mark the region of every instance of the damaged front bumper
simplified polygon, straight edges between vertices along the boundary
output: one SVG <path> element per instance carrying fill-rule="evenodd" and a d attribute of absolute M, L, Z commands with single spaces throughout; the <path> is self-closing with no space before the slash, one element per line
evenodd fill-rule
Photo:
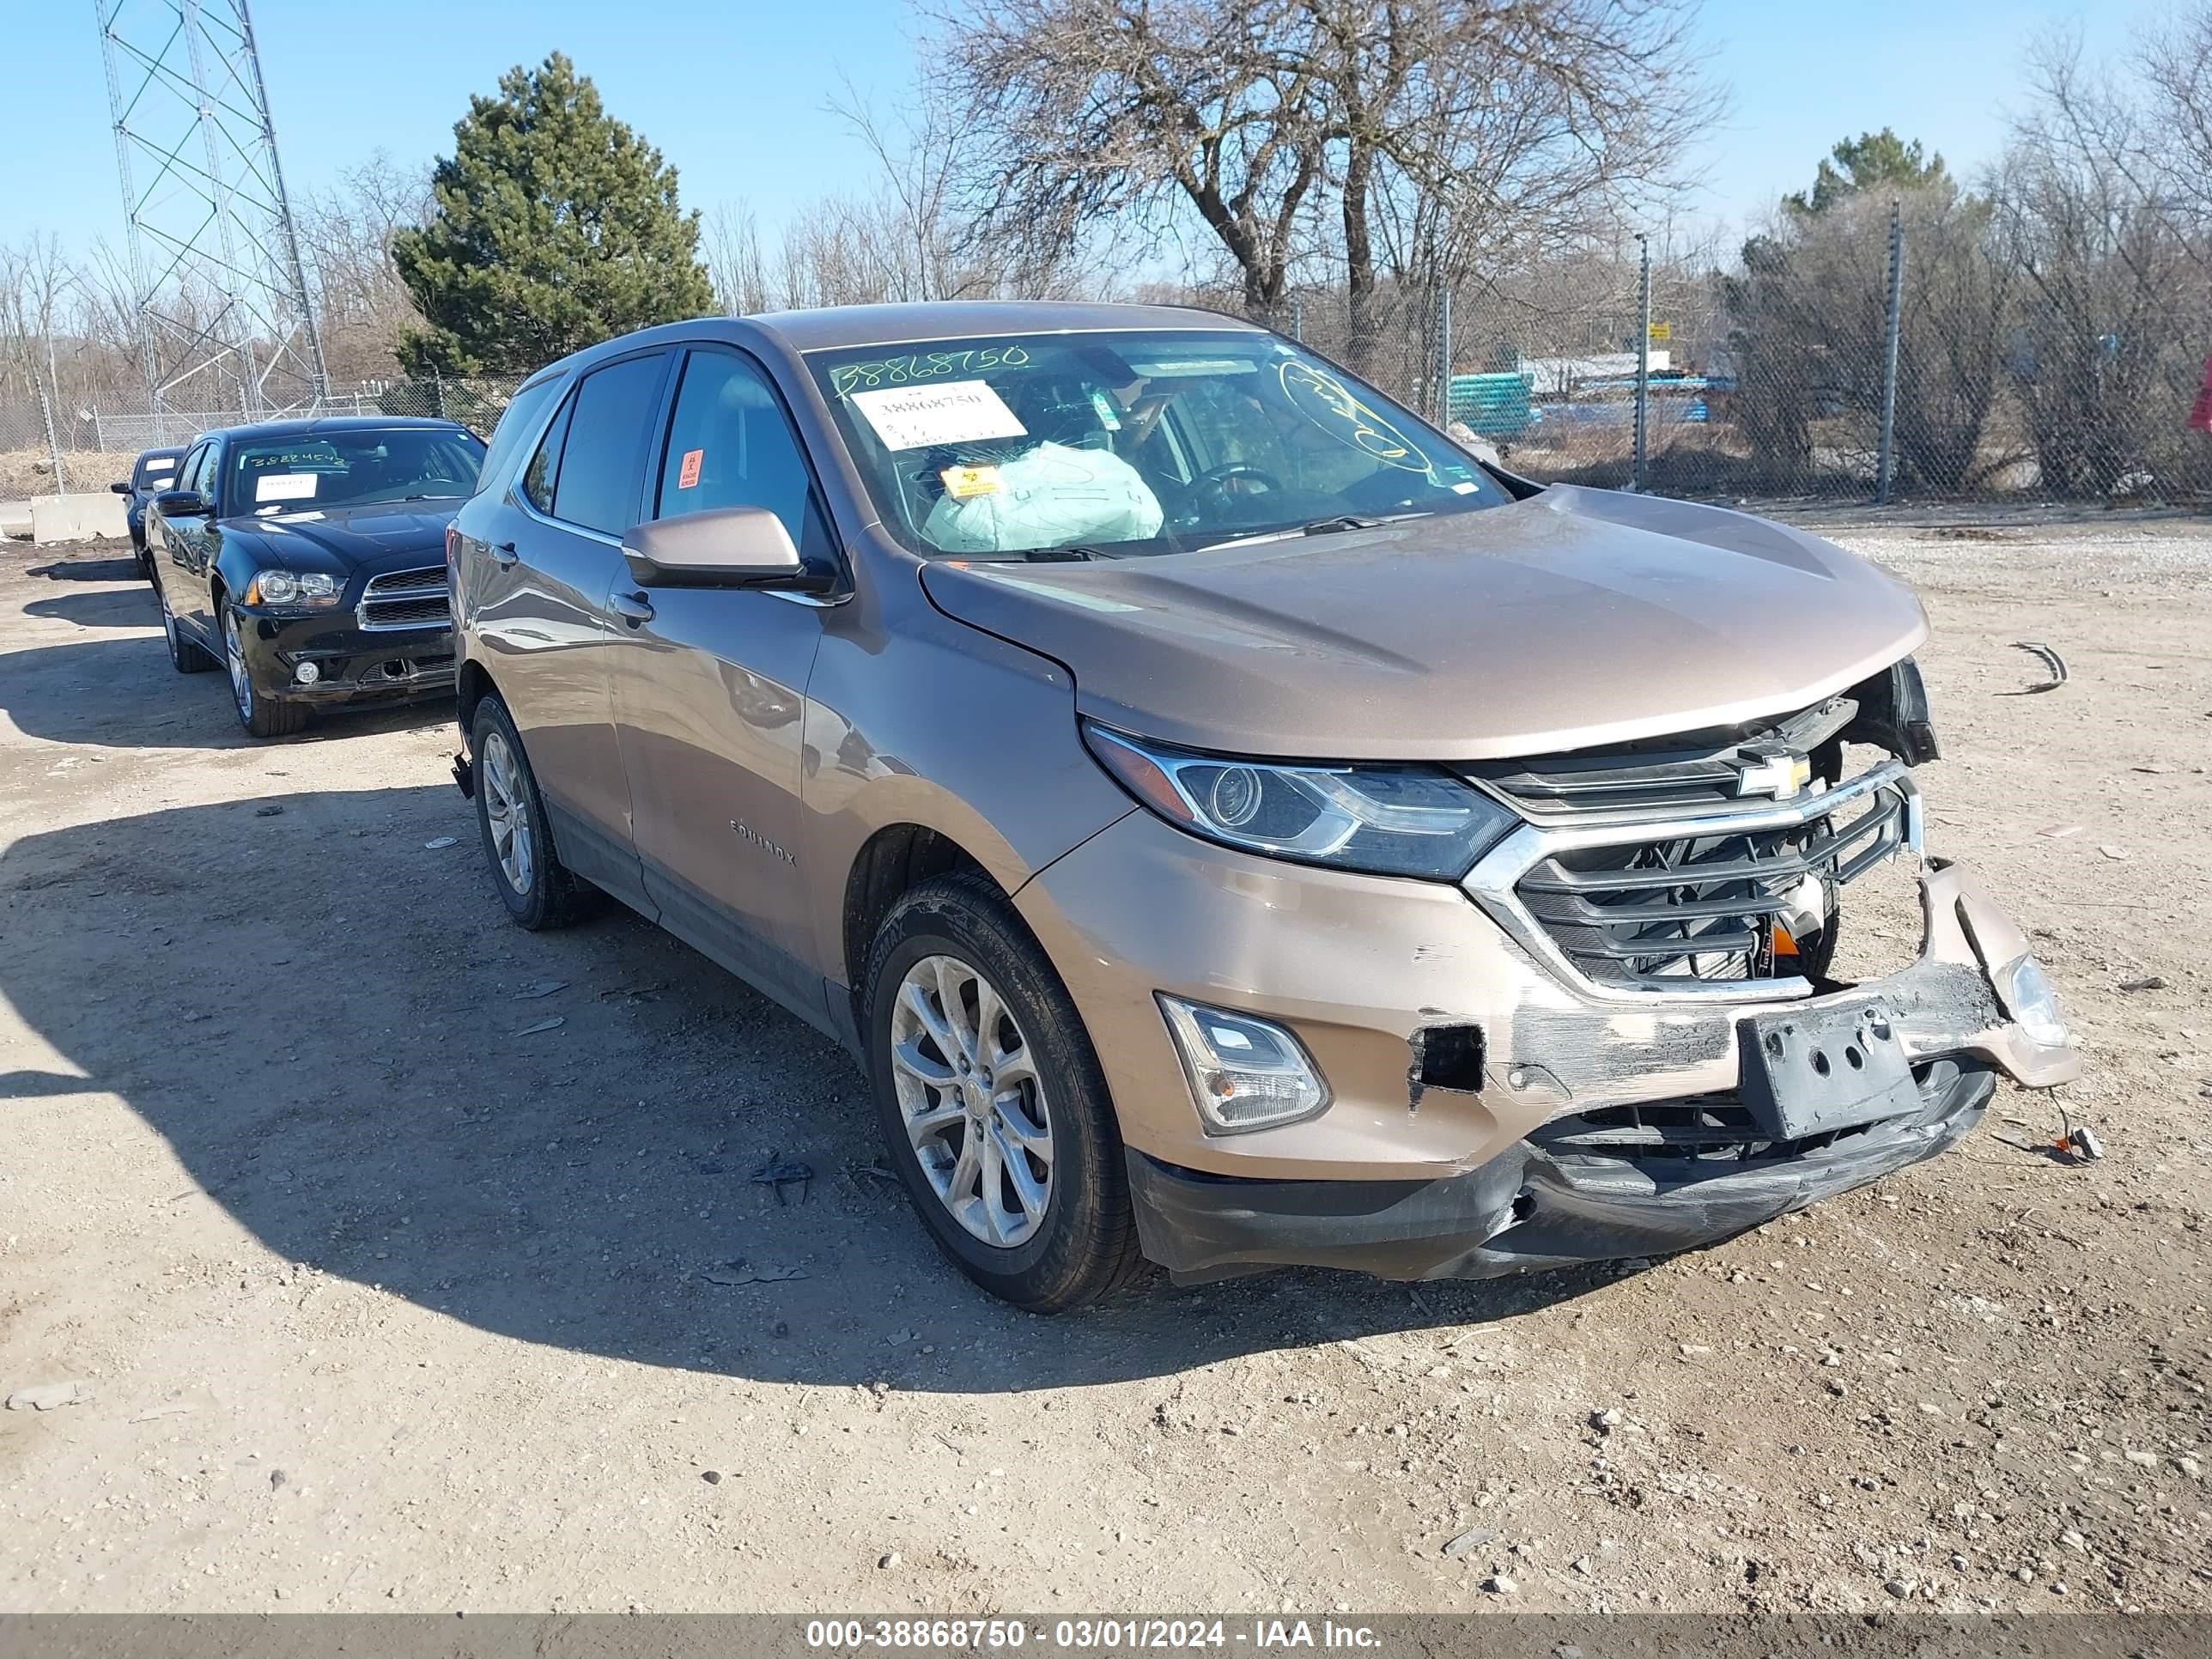
<path fill-rule="evenodd" d="M 416 629 L 361 629 L 351 612 L 312 613 L 264 610 L 246 612 L 242 643 L 256 694 L 264 699 L 321 705 L 411 702 L 452 690 L 456 671 L 453 629 L 446 623 Z M 313 678 L 302 679 L 303 667 L 312 672 Z"/>
<path fill-rule="evenodd" d="M 1020 890 L 1016 902 L 1052 952 L 1094 1037 L 1127 1142 L 1132 1196 L 1145 1254 L 1193 1280 L 1288 1263 L 1348 1267 L 1395 1279 L 1478 1276 L 1679 1250 L 1718 1241 L 1939 1153 L 1977 1123 L 2001 1075 L 2033 1088 L 2070 1081 L 2081 1067 L 2021 933 L 1967 872 L 1936 860 L 1920 864 L 1923 947 L 1903 971 L 1818 994 L 1741 987 L 1738 995 L 1607 1000 L 1570 981 L 1455 891 L 1275 865 L 1193 843 L 1139 814 L 1110 828 Z M 1294 1032 L 1332 1085 L 1334 1104 L 1310 1121 L 1226 1138 L 1203 1133 L 1151 994 L 1155 988 L 1276 1020 Z M 1462 1074 L 1438 1080 L 1436 1037 L 1449 1029 Z M 1127 906 L 1133 885 L 1155 902 Z"/>

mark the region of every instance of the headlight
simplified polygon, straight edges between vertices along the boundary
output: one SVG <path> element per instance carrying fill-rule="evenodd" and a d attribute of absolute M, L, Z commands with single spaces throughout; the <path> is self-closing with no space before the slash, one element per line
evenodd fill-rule
<path fill-rule="evenodd" d="M 321 572 L 296 572 L 276 568 L 258 571 L 246 588 L 246 603 L 252 605 L 326 605 L 337 603 L 342 586 L 331 574 Z"/>
<path fill-rule="evenodd" d="M 1421 766 L 1373 764 L 1295 765 L 1208 756 L 1151 744 L 1086 722 L 1085 732 L 1092 753 L 1139 801 L 1180 828 L 1224 844 L 1261 854 L 1375 873 L 1453 881 L 1518 822 L 1512 814 L 1470 786 L 1441 771 Z"/>

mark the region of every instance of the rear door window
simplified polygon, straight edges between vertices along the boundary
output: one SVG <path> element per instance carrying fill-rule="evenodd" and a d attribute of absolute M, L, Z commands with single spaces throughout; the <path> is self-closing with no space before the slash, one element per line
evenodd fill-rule
<path fill-rule="evenodd" d="M 792 423 L 763 370 L 732 351 L 695 349 L 686 360 L 659 467 L 655 517 L 665 518 L 735 506 L 762 507 L 775 514 L 809 562 L 832 556 L 826 527 L 816 503 L 811 474 Z"/>
<path fill-rule="evenodd" d="M 666 352 L 623 360 L 584 376 L 573 401 L 553 495 L 553 517 L 617 538 L 638 520 L 644 459 L 658 410 Z"/>

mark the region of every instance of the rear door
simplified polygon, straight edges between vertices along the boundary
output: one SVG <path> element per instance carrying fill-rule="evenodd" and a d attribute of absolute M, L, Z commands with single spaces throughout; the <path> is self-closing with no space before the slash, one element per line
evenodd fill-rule
<path fill-rule="evenodd" d="M 633 844 L 629 799 L 615 732 L 610 678 L 607 599 L 617 578 L 628 578 L 620 551 L 621 535 L 641 516 L 646 459 L 673 354 L 665 349 L 620 358 L 582 375 L 550 423 L 489 532 L 490 563 L 470 605 L 486 666 L 507 702 L 547 805 L 564 863 L 632 902 L 645 904 Z"/>
<path fill-rule="evenodd" d="M 624 575 L 613 597 L 616 711 L 645 881 L 666 926 L 772 994 L 818 1018 L 823 992 L 799 868 L 809 854 L 799 838 L 804 694 L 821 636 L 822 601 L 787 594 L 732 589 L 637 586 Z M 810 562 L 840 563 L 801 444 L 772 381 L 755 359 L 731 347 L 700 345 L 688 350 L 666 419 L 648 459 L 649 517 L 659 519 L 743 504 L 775 511 Z"/>

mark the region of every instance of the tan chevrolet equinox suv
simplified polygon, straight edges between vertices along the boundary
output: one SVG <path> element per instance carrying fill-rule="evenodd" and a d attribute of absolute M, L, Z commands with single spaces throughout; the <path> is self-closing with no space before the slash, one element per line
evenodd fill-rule
<path fill-rule="evenodd" d="M 844 1043 L 865 1066 L 889 1155 L 939 1245 L 990 1291 L 1040 1311 L 1089 1303 L 1157 1262 L 1186 1280 L 1303 1262 L 1404 1279 L 1480 1276 L 1674 1251 L 1718 1240 L 1942 1152 L 1976 1125 L 2001 1073 L 2031 1087 L 2070 1079 L 2079 1060 L 2028 942 L 1964 870 L 1926 854 L 1913 769 L 1937 749 L 1914 653 L 1927 629 L 1916 598 L 1875 567 L 1807 533 L 1717 507 L 1525 481 L 1487 466 L 1352 374 L 1284 337 L 1212 313 L 1145 307 L 969 303 L 829 310 L 669 325 L 596 346 L 544 370 L 515 396 L 449 539 L 465 754 L 457 763 L 501 899 L 524 927 L 552 926 L 608 892 Z M 1855 879 L 1883 865 L 1917 878 L 1923 941 L 1887 975 L 1844 984 L 1829 972 Z"/>

